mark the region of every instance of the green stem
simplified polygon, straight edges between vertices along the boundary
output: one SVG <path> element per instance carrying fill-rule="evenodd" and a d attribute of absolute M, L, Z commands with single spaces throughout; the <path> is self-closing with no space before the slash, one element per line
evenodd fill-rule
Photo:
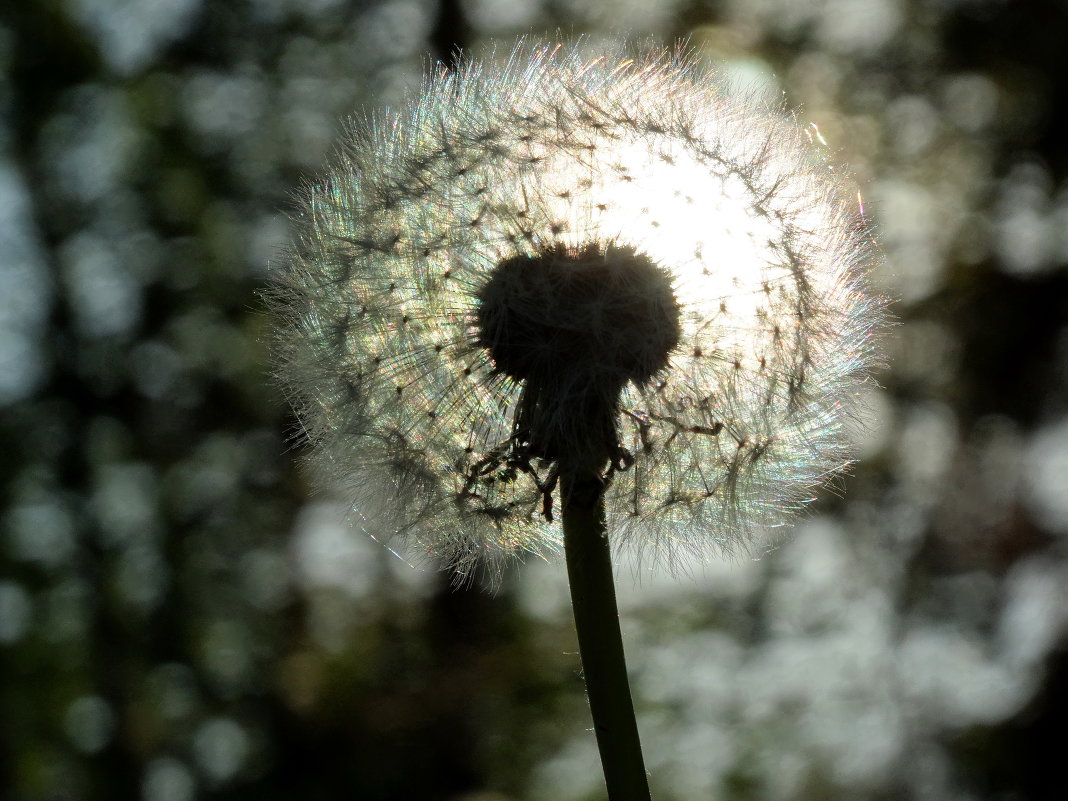
<path fill-rule="evenodd" d="M 650 795 L 628 681 L 616 601 L 610 550 L 606 532 L 603 499 L 604 481 L 596 472 L 585 475 L 563 476 L 561 484 L 562 517 L 566 559 L 583 672 L 608 793 L 609 801 L 649 801 Z"/>

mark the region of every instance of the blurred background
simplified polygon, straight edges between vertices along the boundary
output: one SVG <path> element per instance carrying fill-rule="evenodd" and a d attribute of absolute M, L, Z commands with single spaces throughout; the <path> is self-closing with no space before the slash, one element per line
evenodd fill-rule
<path fill-rule="evenodd" d="M 349 113 L 398 104 L 432 62 L 525 32 L 589 33 L 590 48 L 622 31 L 667 42 L 682 37 L 739 84 L 789 102 L 856 174 L 888 257 L 878 285 L 897 300 L 886 369 L 869 400 L 873 425 L 841 498 L 827 492 L 785 545 L 760 559 L 710 564 L 678 579 L 625 566 L 620 577 L 623 625 L 654 796 L 659 801 L 1063 801 L 1068 795 L 1064 744 L 1068 699 L 1068 4 L 1052 0 L 55 0 L 5 4 L 0 14 L 0 798 L 12 801 L 255 799 L 593 801 L 603 790 L 579 672 L 563 565 L 532 563 L 509 575 L 497 596 L 415 568 L 347 527 L 340 505 L 309 490 L 290 442 L 294 420 L 268 378 L 260 289 L 286 235 L 292 188 L 319 170 Z"/>

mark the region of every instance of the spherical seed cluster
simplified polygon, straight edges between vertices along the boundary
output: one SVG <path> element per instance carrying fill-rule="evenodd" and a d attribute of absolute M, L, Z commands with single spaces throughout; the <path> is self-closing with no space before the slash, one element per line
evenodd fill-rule
<path fill-rule="evenodd" d="M 372 536 L 403 538 L 462 573 L 523 554 L 554 551 L 560 536 L 552 505 L 560 464 L 592 450 L 610 482 L 606 502 L 612 545 L 729 549 L 797 512 L 820 486 L 849 463 L 844 430 L 857 389 L 872 361 L 872 335 L 883 307 L 865 283 L 873 251 L 851 193 L 794 121 L 730 93 L 693 59 L 661 53 L 587 60 L 564 46 L 519 46 L 504 65 L 471 65 L 430 78 L 410 108 L 351 134 L 325 179 L 309 188 L 297 221 L 300 235 L 272 293 L 281 374 L 312 447 L 312 461 L 351 495 L 354 511 Z"/>

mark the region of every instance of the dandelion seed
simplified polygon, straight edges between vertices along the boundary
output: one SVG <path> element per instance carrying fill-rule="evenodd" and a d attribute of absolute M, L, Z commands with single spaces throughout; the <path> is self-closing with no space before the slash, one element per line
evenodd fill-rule
<path fill-rule="evenodd" d="M 604 477 L 608 535 L 613 547 L 673 555 L 740 548 L 803 508 L 817 489 L 850 463 L 845 431 L 855 395 L 873 360 L 872 333 L 881 321 L 882 304 L 865 283 L 873 253 L 853 190 L 825 165 L 817 131 L 732 93 L 692 58 L 661 53 L 587 60 L 566 47 L 520 46 L 503 65 L 474 64 L 428 78 L 416 103 L 349 134 L 326 178 L 309 188 L 296 221 L 300 234 L 273 292 L 280 372 L 312 446 L 312 461 L 347 492 L 364 527 L 380 541 L 398 536 L 465 576 L 480 565 L 492 573 L 515 556 L 556 552 L 562 536 L 555 513 L 561 466 L 580 464 Z"/>

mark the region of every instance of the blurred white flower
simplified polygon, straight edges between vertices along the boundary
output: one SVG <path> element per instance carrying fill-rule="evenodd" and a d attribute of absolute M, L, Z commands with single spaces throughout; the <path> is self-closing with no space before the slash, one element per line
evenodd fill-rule
<path fill-rule="evenodd" d="M 525 553 L 548 553 L 559 546 L 552 498 L 560 468 L 584 459 L 606 476 L 608 529 L 614 546 L 728 550 L 802 509 L 814 490 L 850 463 L 844 427 L 873 358 L 872 333 L 881 323 L 883 303 L 866 286 L 873 250 L 855 195 L 794 120 L 727 91 L 709 71 L 684 55 L 650 51 L 629 59 L 620 51 L 591 61 L 565 46 L 519 45 L 503 65 L 474 63 L 427 79 L 418 100 L 399 112 L 354 127 L 326 178 L 308 188 L 296 221 L 300 233 L 272 293 L 279 372 L 310 441 L 312 462 L 346 491 L 363 526 L 377 539 L 399 535 L 462 573 Z"/>

